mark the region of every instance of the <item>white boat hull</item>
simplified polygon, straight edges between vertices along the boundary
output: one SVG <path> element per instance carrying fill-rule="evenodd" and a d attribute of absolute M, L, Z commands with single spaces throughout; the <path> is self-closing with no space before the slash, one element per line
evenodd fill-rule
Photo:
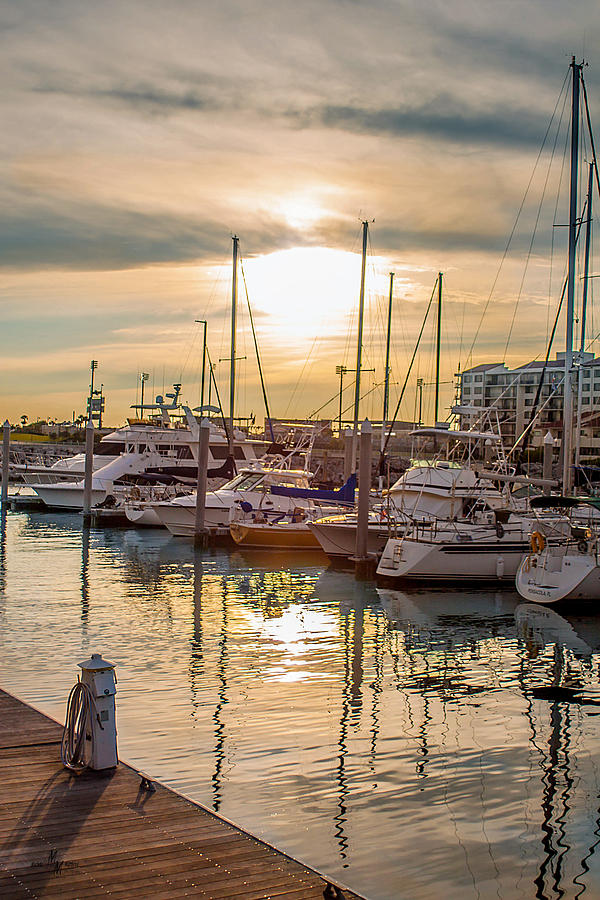
<path fill-rule="evenodd" d="M 520 563 L 528 548 L 527 541 L 502 541 L 498 539 L 471 543 L 418 541 L 406 538 L 388 540 L 377 569 L 377 576 L 393 579 L 426 582 L 488 582 L 513 583 Z"/>
<path fill-rule="evenodd" d="M 84 497 L 83 483 L 66 485 L 54 484 L 32 486 L 45 505 L 52 508 L 79 510 L 83 509 Z M 95 507 L 106 499 L 108 493 L 107 489 L 92 488 L 91 495 L 91 506 Z"/>
<path fill-rule="evenodd" d="M 355 555 L 356 541 L 356 523 L 331 523 L 317 520 L 309 523 L 309 527 L 322 549 L 330 559 L 337 560 L 347 559 Z M 382 553 L 389 536 L 389 531 L 385 525 L 369 525 L 367 541 L 367 553 L 376 558 Z"/>
<path fill-rule="evenodd" d="M 149 527 L 162 527 L 162 523 L 153 508 L 149 505 L 139 506 L 124 505 L 124 509 L 126 517 L 129 521 L 138 526 Z"/>
<path fill-rule="evenodd" d="M 532 554 L 524 558 L 516 577 L 516 586 L 519 593 L 523 598 L 531 602 L 548 605 L 567 600 L 600 600 L 600 568 L 594 555 L 587 553 L 566 553 L 560 548 L 549 547 L 538 554 Z"/>
<path fill-rule="evenodd" d="M 152 509 L 160 524 L 167 528 L 172 535 L 182 537 L 195 537 L 195 505 L 186 505 L 169 502 L 153 504 Z M 231 508 L 222 506 L 214 507 L 207 505 L 205 509 L 205 528 L 229 528 L 231 513 Z"/>

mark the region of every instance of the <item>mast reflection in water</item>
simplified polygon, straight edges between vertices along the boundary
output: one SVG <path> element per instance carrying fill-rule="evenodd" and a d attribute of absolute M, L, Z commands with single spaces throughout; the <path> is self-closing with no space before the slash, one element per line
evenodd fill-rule
<path fill-rule="evenodd" d="M 256 556 L 218 550 L 200 551 L 159 531 L 82 531 L 79 516 L 10 514 L 0 548 L 2 686 L 60 718 L 77 671 L 76 663 L 94 650 L 118 663 L 118 720 L 121 757 L 372 898 L 559 897 L 600 896 L 598 731 L 600 631 L 596 620 L 568 618 L 521 603 L 513 593 L 400 593 L 356 582 L 350 574 L 326 570 L 321 556 Z"/>

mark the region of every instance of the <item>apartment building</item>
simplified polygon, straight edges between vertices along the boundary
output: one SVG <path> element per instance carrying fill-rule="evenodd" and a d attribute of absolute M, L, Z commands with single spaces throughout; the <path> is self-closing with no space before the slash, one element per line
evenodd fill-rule
<path fill-rule="evenodd" d="M 554 360 L 549 360 L 544 371 L 544 361 L 534 361 L 511 370 L 503 363 L 485 363 L 466 370 L 460 375 L 460 406 L 485 407 L 493 406 L 497 409 L 506 446 L 511 446 L 531 420 L 537 391 L 543 376 L 539 405 L 542 409 L 534 426 L 530 442 L 532 447 L 540 447 L 544 436 L 549 430 L 559 445 L 563 426 L 563 410 L 564 352 L 559 352 Z M 581 363 L 581 462 L 600 458 L 600 359 L 589 353 L 584 353 Z M 461 427 L 467 427 L 477 416 L 461 414 Z M 577 371 L 574 377 L 577 385 L 578 376 Z"/>

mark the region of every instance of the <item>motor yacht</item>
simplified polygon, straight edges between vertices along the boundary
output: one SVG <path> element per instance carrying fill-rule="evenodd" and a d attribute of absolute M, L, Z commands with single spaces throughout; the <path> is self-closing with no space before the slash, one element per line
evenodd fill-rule
<path fill-rule="evenodd" d="M 92 507 L 104 503 L 119 504 L 132 484 L 142 486 L 170 481 L 188 482 L 190 489 L 197 479 L 197 459 L 199 424 L 189 407 L 181 406 L 181 416 L 163 415 L 142 420 L 130 419 L 126 425 L 102 438 L 101 445 L 105 443 L 123 448 L 117 456 L 111 456 L 110 461 L 93 472 L 91 494 Z M 34 483 L 30 485 L 47 506 L 66 509 L 83 509 L 83 472 L 75 478 L 65 478 L 52 484 Z M 223 428 L 210 422 L 210 430 L 208 464 L 209 471 L 224 469 L 229 453 L 227 437 Z M 234 455 L 237 463 L 251 463 L 257 459 L 256 449 L 265 445 L 261 442 L 249 440 L 245 434 L 235 431 L 234 436 Z M 221 485 L 227 477 L 223 470 Z"/>

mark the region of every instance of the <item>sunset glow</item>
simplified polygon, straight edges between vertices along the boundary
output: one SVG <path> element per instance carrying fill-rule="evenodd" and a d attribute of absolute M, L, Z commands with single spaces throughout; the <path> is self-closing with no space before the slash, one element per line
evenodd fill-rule
<path fill-rule="evenodd" d="M 371 220 L 367 281 L 365 353 L 380 372 L 389 271 L 396 272 L 393 350 L 398 382 L 416 339 L 437 272 L 444 271 L 446 287 L 442 369 L 446 383 L 460 367 L 494 358 L 521 363 L 544 352 L 565 262 L 564 230 L 553 226 L 567 215 L 547 147 L 539 154 L 562 84 L 569 55 L 578 50 L 583 27 L 591 48 L 600 26 L 597 5 L 589 0 L 578 3 L 578 27 L 566 6 L 516 2 L 519 15 L 505 16 L 500 4 L 479 4 L 475 24 L 471 5 L 456 0 L 435 12 L 404 2 L 342 8 L 331 3 L 300 7 L 285 0 L 276 13 L 259 5 L 248 18 L 227 2 L 211 9 L 182 2 L 173 16 L 160 5 L 110 2 L 101 9 L 65 0 L 43 7 L 28 1 L 7 6 L 3 52 L 3 168 L 0 249 L 4 351 L 0 360 L 4 417 L 50 412 L 65 418 L 85 403 L 90 358 L 98 359 L 110 422 L 119 423 L 128 411 L 140 370 L 150 372 L 155 390 L 180 379 L 191 397 L 198 388 L 196 319 L 207 319 L 210 349 L 215 359 L 227 357 L 231 236 L 237 233 L 259 341 L 275 387 L 275 410 L 300 416 L 335 392 L 335 365 L 353 363 L 360 275 L 360 221 Z M 590 58 L 586 73 L 592 120 L 600 122 L 599 64 Z M 258 408 L 261 393 L 255 370 L 240 366 L 244 402 Z M 248 317 L 240 315 L 240 346 L 251 346 Z M 302 391 L 290 402 L 291 390 L 302 378 Z M 528 198 L 513 231 L 526 189 Z M 246 303 L 240 278 L 240 306 Z"/>

